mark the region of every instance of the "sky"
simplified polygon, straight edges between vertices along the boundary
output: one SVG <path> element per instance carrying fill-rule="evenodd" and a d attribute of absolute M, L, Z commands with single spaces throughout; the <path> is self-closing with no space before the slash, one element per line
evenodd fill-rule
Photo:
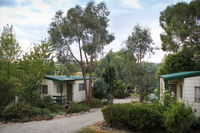
<path fill-rule="evenodd" d="M 68 10 L 78 4 L 84 8 L 89 0 L 0 0 L 0 32 L 2 32 L 3 26 L 7 25 L 5 24 L 13 25 L 14 29 L 14 33 L 16 34 L 16 38 L 24 51 L 31 49 L 35 43 L 39 43 L 42 39 L 43 40 L 49 36 L 47 32 L 54 16 L 57 10 L 62 10 L 66 14 Z M 160 12 L 166 9 L 167 6 L 175 4 L 182 1 L 186 2 L 190 2 L 190 0 L 92 0 L 97 3 L 101 2 L 105 2 L 110 12 L 109 20 L 109 25 L 108 30 L 115 35 L 115 40 L 104 48 L 104 54 L 101 56 L 105 56 L 107 52 L 111 51 L 117 51 L 124 47 L 124 42 L 132 32 L 134 26 L 138 24 L 146 28 L 150 28 L 151 36 L 154 42 L 154 47 L 161 48 L 160 34 L 163 32 L 161 27 L 159 25 L 159 20 Z M 160 49 L 154 51 L 155 54 L 151 56 L 146 56 L 145 61 L 157 63 L 161 62 L 166 53 Z"/>

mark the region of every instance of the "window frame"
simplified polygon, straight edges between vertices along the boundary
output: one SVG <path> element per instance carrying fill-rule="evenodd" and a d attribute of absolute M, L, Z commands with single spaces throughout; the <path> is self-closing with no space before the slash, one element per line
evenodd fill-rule
<path fill-rule="evenodd" d="M 196 96 L 196 91 L 198 88 L 200 93 L 200 86 L 195 86 L 194 89 L 194 100 L 196 103 L 200 103 L 200 94 L 198 98 Z M 197 99 L 198 99 L 198 100 L 197 101 Z"/>
<path fill-rule="evenodd" d="M 48 85 L 43 85 L 39 86 L 41 87 L 41 93 L 44 94 L 48 94 Z M 46 91 L 43 90 L 46 89 Z"/>
<path fill-rule="evenodd" d="M 85 90 L 84 83 L 79 83 L 78 86 L 79 91 L 84 91 Z M 79 87 L 82 86 L 81 88 Z"/>

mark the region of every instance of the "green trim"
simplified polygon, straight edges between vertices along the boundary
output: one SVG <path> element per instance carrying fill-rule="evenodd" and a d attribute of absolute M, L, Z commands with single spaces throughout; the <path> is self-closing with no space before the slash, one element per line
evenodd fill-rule
<path fill-rule="evenodd" d="M 56 81 L 60 82 L 69 81 L 79 80 L 83 80 L 84 79 L 83 76 L 78 76 L 73 75 L 69 76 L 48 76 L 44 79 L 47 79 Z M 87 79 L 89 79 L 88 75 L 86 78 Z"/>
<path fill-rule="evenodd" d="M 166 81 L 171 80 L 181 79 L 191 77 L 200 76 L 200 71 L 187 71 L 189 72 L 184 72 L 176 73 L 161 75 L 160 78 L 162 78 Z"/>

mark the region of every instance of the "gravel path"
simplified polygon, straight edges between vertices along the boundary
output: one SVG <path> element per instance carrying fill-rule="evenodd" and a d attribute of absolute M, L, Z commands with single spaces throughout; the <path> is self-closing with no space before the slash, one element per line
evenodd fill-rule
<path fill-rule="evenodd" d="M 91 111 L 81 114 L 79 114 L 75 116 L 68 117 L 55 119 L 47 121 L 38 121 L 23 123 L 13 123 L 0 125 L 0 133 L 72 133 L 80 129 L 89 125 L 95 124 L 95 123 L 103 121 L 103 117 L 101 112 L 100 109 L 95 109 Z"/>
<path fill-rule="evenodd" d="M 73 116 L 61 118 L 59 118 L 47 121 L 37 121 L 22 123 L 14 123 L 4 124 L 0 125 L 0 133 L 72 133 L 79 130 L 84 127 L 103 121 L 103 116 L 100 109 L 94 109 L 90 111 L 85 113 L 79 114 Z M 134 98 L 128 97 L 130 98 L 122 99 L 114 99 L 114 103 L 126 103 L 139 100 L 138 98 Z"/>

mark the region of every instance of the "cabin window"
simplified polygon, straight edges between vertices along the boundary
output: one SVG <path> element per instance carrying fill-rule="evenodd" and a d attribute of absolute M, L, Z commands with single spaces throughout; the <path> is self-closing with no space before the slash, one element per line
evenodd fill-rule
<path fill-rule="evenodd" d="M 79 86 L 79 91 L 85 90 L 85 88 L 84 83 L 80 83 Z"/>
<path fill-rule="evenodd" d="M 195 102 L 200 102 L 200 85 L 199 87 L 195 87 Z"/>
<path fill-rule="evenodd" d="M 47 94 L 48 92 L 48 85 L 41 85 L 41 91 L 43 94 Z"/>
<path fill-rule="evenodd" d="M 63 84 L 59 84 L 58 86 L 57 84 L 57 93 L 62 93 L 63 91 Z"/>

